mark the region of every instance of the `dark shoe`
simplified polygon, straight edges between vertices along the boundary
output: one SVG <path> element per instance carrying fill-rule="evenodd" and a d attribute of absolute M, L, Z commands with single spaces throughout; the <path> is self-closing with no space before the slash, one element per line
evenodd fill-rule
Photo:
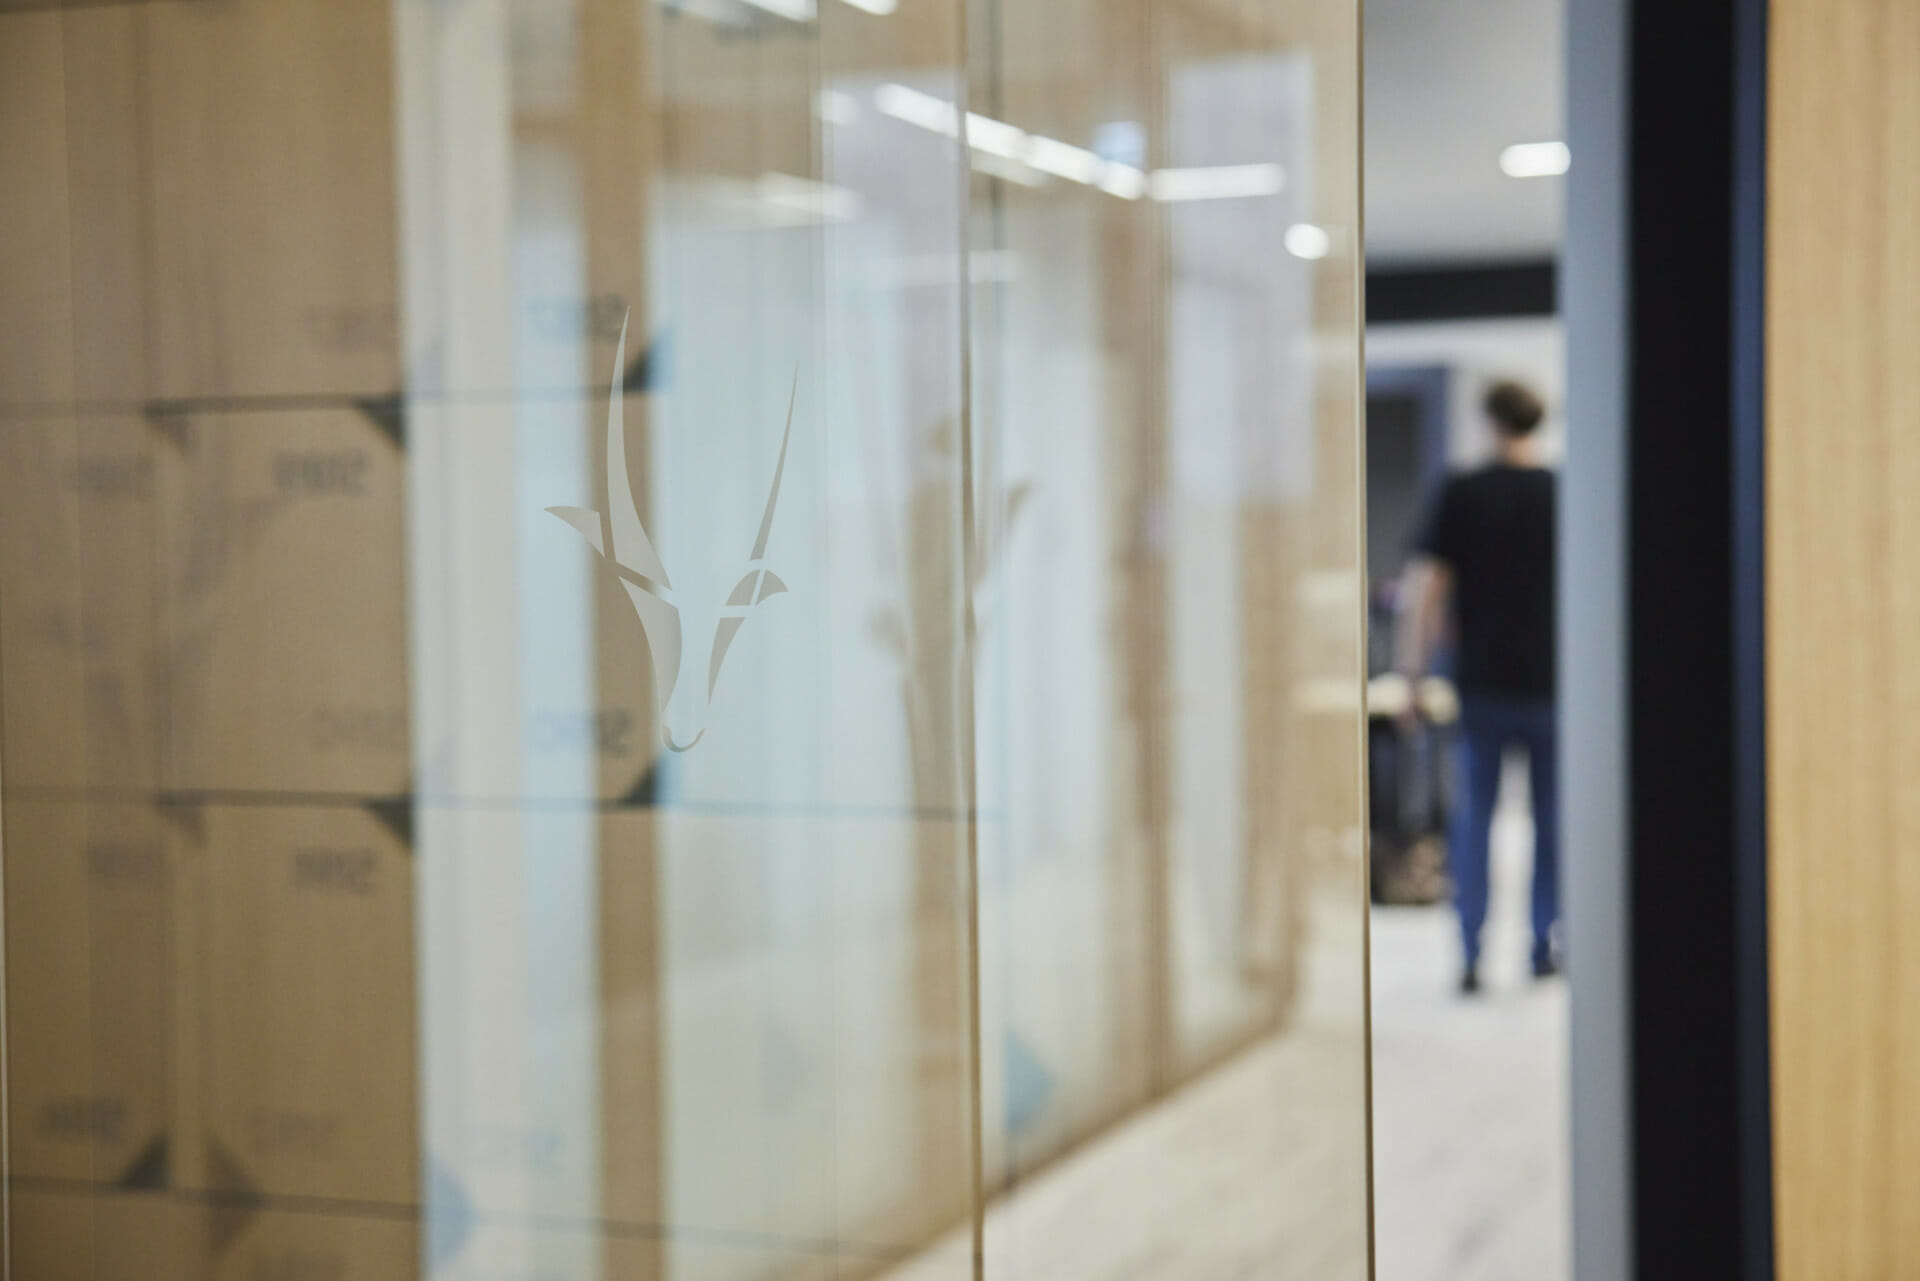
<path fill-rule="evenodd" d="M 1461 994 L 1470 996 L 1478 994 L 1481 989 L 1481 985 L 1476 966 L 1470 965 L 1464 969 L 1459 982 L 1459 990 Z"/>
<path fill-rule="evenodd" d="M 1563 971 L 1559 958 L 1551 949 L 1534 953 L 1532 965 L 1533 974 L 1536 979 L 1545 979 L 1557 976 Z"/>

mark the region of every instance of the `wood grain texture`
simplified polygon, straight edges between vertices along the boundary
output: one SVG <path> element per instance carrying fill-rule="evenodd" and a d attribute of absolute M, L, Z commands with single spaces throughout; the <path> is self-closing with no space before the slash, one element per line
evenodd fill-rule
<path fill-rule="evenodd" d="M 1920 168 L 1920 7 L 1901 0 L 1773 0 L 1770 65 L 1767 393 L 1769 864 L 1778 1276 L 1784 1281 L 1920 1275 L 1920 1080 L 1920 951 L 1912 925 L 1920 915 L 1920 675 L 1907 655 L 1920 628 L 1920 368 L 1911 355 L 1920 338 Z"/>

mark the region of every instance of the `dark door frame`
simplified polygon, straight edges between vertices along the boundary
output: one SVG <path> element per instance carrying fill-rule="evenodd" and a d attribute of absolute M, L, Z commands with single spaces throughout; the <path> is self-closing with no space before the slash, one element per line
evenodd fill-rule
<path fill-rule="evenodd" d="M 1772 1224 L 1765 861 L 1763 438 L 1766 0 L 1569 0 L 1568 31 L 1570 176 L 1563 284 L 1568 331 L 1570 433 L 1561 545 L 1565 814 L 1573 1036 L 1574 1246 L 1576 1281 L 1772 1277 Z"/>

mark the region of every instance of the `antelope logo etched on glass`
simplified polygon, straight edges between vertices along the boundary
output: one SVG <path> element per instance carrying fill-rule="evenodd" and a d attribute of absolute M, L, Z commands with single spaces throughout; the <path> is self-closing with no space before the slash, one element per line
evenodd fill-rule
<path fill-rule="evenodd" d="M 603 511 L 561 506 L 545 509 L 575 528 L 618 578 L 639 619 L 651 652 L 656 702 L 662 719 L 665 746 L 672 752 L 687 752 L 705 735 L 704 722 L 726 655 L 748 614 L 761 603 L 789 588 L 763 564 L 786 462 L 797 384 L 796 372 L 778 458 L 765 506 L 745 569 L 720 610 L 709 650 L 704 696 L 697 697 L 695 732 L 683 741 L 675 733 L 675 692 L 699 688 L 681 680 L 682 618 L 668 573 L 639 518 L 626 459 L 621 372 L 625 367 L 626 325 L 623 321 L 609 400 L 606 439 L 606 498 Z"/>

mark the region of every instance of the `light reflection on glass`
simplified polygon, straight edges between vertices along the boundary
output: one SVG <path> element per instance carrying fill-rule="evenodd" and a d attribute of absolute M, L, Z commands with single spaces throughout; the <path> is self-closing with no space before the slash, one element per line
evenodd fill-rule
<path fill-rule="evenodd" d="M 1353 14 L 1318 0 L 1251 15 L 1242 6 L 921 0 L 226 0 L 225 4 L 49 8 L 0 16 L 0 387 L 0 826 L 4 826 L 10 1256 L 21 1277 L 756 1281 L 760 1278 L 1365 1276 L 1367 1262 L 1358 754 L 1357 129 Z"/>

